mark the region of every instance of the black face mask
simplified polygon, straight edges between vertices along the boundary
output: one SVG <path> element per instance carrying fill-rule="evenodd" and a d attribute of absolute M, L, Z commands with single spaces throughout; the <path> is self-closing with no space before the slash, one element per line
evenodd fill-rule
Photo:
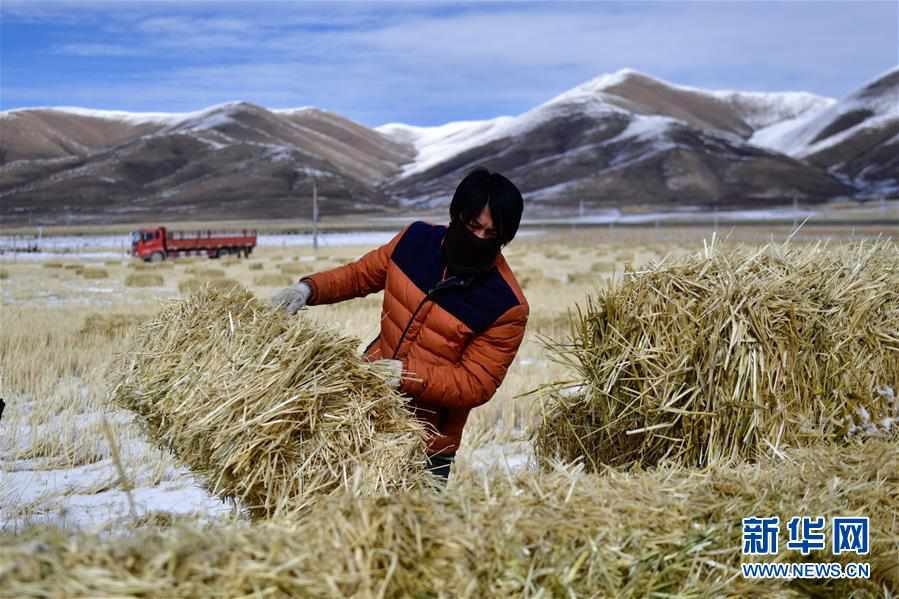
<path fill-rule="evenodd" d="M 494 239 L 483 239 L 475 235 L 460 221 L 454 219 L 449 226 L 445 236 L 442 248 L 449 270 L 452 274 L 468 275 L 486 271 L 493 267 L 501 246 L 500 240 Z"/>

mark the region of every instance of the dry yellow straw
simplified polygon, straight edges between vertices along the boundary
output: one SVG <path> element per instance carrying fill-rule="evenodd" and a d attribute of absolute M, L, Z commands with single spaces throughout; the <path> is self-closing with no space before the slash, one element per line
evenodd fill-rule
<path fill-rule="evenodd" d="M 405 398 L 386 384 L 383 373 L 361 360 L 357 352 L 359 340 L 339 335 L 301 317 L 290 319 L 239 288 L 221 292 L 206 286 L 185 300 L 170 303 L 157 317 L 143 324 L 133 339 L 133 345 L 123 357 L 120 381 L 114 389 L 115 401 L 145 417 L 151 437 L 200 475 L 214 494 L 239 500 L 254 516 L 269 516 L 279 511 L 299 509 L 317 497 L 345 487 L 360 493 L 382 493 L 415 485 L 423 471 L 425 431 L 406 408 Z"/>
<path fill-rule="evenodd" d="M 448 597 L 596 597 L 621 598 L 668 597 L 816 597 L 829 598 L 894 596 L 899 590 L 899 453 L 895 444 L 873 440 L 861 446 L 790 451 L 786 460 L 701 470 L 659 469 L 637 475 L 615 472 L 603 477 L 561 470 L 527 475 L 515 480 L 456 480 L 445 493 L 402 493 L 378 498 L 343 495 L 318 504 L 303 518 L 207 527 L 189 523 L 102 535 L 68 534 L 61 530 L 39 529 L 0 539 L 0 588 L 19 597 L 91 596 L 238 597 Z M 833 556 L 828 548 L 805 556 L 787 548 L 786 522 L 794 516 L 824 516 L 829 530 L 833 516 L 869 516 L 870 554 Z M 871 565 L 871 579 L 801 580 L 754 580 L 741 577 L 742 561 L 783 562 L 865 562 Z M 773 557 L 742 556 L 742 518 L 752 515 L 781 518 L 780 551 Z"/>
<path fill-rule="evenodd" d="M 583 459 L 590 467 L 656 464 L 665 459 L 688 465 L 702 465 L 721 459 L 753 459 L 761 452 L 843 438 L 864 427 L 868 433 L 891 435 L 896 431 L 899 406 L 886 389 L 899 390 L 899 249 L 894 242 L 879 241 L 834 248 L 821 245 L 771 244 L 760 249 L 710 248 L 699 254 L 651 266 L 642 272 L 629 272 L 621 284 L 611 286 L 592 297 L 574 314 L 569 342 L 549 342 L 555 357 L 576 369 L 577 380 L 559 383 L 545 405 L 536 439 L 538 456 Z"/>

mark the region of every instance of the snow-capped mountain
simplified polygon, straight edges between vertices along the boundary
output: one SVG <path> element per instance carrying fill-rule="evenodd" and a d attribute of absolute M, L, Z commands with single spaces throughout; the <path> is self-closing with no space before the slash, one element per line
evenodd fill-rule
<path fill-rule="evenodd" d="M 490 120 L 455 123 L 427 128 L 390 124 L 375 129 L 395 141 L 414 145 L 417 159 L 403 167 L 402 175 L 386 184 L 391 194 L 413 204 L 430 205 L 442 202 L 464 172 L 478 164 L 488 164 L 510 176 L 531 200 L 558 204 L 584 202 L 588 208 L 626 204 L 765 205 L 790 202 L 795 196 L 814 202 L 848 193 L 851 189 L 830 174 L 789 157 L 745 143 L 756 127 L 832 104 L 832 100 L 801 93 L 771 94 L 702 90 L 672 85 L 628 69 L 581 84 L 518 116 L 505 116 Z"/>
<path fill-rule="evenodd" d="M 411 149 L 394 143 L 379 134 L 332 113 L 311 107 L 273 111 L 245 102 L 231 102 L 195 112 L 175 114 L 125 114 L 103 111 L 35 109 L 11 111 L 0 122 L 0 139 L 14 141 L 6 149 L 6 161 L 0 168 L 0 212 L 19 218 L 55 211 L 68 222 L 133 218 L 142 214 L 160 215 L 168 211 L 177 218 L 197 214 L 199 218 L 288 217 L 307 212 L 314 178 L 320 194 L 330 200 L 322 205 L 323 212 L 377 211 L 390 202 L 377 188 L 377 183 L 399 172 L 398 165 L 411 157 Z"/>
<path fill-rule="evenodd" d="M 78 222 L 172 218 L 248 218 L 289 217 L 306 213 L 314 176 L 326 212 L 374 211 L 392 207 L 429 207 L 448 203 L 456 184 L 469 169 L 482 163 L 514 179 L 535 211 L 578 203 L 592 209 L 626 205 L 753 207 L 791 202 L 797 196 L 810 203 L 860 193 L 860 187 L 894 167 L 899 131 L 893 130 L 897 73 L 893 71 L 840 102 L 801 92 L 771 93 L 705 90 L 677 85 L 628 69 L 589 80 L 521 114 L 428 127 L 392 123 L 372 129 L 313 106 L 271 110 L 246 102 L 228 102 L 190 113 L 131 113 L 66 107 L 21 109 L 0 113 L 0 214 L 5 222 L 20 222 L 28 216 L 51 220 L 66 206 L 67 221 Z"/>
<path fill-rule="evenodd" d="M 750 140 L 753 144 L 787 154 L 846 177 L 862 189 L 869 188 L 874 192 L 899 191 L 899 66 L 863 86 L 860 90 L 829 106 L 809 111 L 795 118 L 778 123 L 757 131 Z"/>

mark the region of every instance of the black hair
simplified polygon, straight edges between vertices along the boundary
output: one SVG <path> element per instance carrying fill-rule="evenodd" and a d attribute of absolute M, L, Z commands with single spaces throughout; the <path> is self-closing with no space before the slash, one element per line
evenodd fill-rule
<path fill-rule="evenodd" d="M 484 206 L 488 205 L 497 233 L 497 240 L 503 244 L 510 242 L 515 236 L 518 230 L 523 210 L 523 198 L 517 187 L 508 179 L 499 173 L 490 171 L 484 167 L 477 167 L 466 175 L 455 191 L 450 206 L 450 216 L 452 221 L 460 220 L 463 224 L 477 218 Z"/>

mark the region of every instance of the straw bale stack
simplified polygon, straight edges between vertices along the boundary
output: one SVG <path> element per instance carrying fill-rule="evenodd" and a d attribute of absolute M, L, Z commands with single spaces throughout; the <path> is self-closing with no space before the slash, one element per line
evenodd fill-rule
<path fill-rule="evenodd" d="M 83 325 L 79 333 L 82 335 L 98 335 L 110 338 L 123 337 L 136 325 L 146 320 L 146 317 L 134 314 L 118 313 L 94 313 L 87 316 Z"/>
<path fill-rule="evenodd" d="M 105 269 L 101 268 L 91 267 L 86 267 L 78 271 L 79 275 L 86 279 L 104 279 L 109 277 L 108 273 Z"/>
<path fill-rule="evenodd" d="M 141 272 L 128 275 L 125 280 L 125 287 L 137 287 L 141 288 L 148 287 L 160 287 L 164 285 L 164 280 L 162 276 L 158 274 L 145 272 Z"/>
<path fill-rule="evenodd" d="M 225 278 L 225 271 L 217 268 L 208 268 L 193 266 L 186 269 L 186 272 L 193 275 L 198 278 Z"/>
<path fill-rule="evenodd" d="M 254 277 L 254 284 L 258 286 L 271 287 L 287 287 L 292 285 L 295 283 L 295 279 L 291 276 L 273 273 L 267 273 Z"/>
<path fill-rule="evenodd" d="M 179 282 L 177 287 L 180 293 L 185 294 L 190 294 L 195 292 L 202 288 L 209 281 L 207 280 L 192 277 Z"/>
<path fill-rule="evenodd" d="M 203 288 L 207 287 L 217 291 L 224 292 L 236 289 L 241 288 L 241 284 L 233 279 L 192 277 L 178 282 L 178 290 L 183 294 L 191 294 Z"/>
<path fill-rule="evenodd" d="M 160 269 L 164 269 L 173 268 L 174 264 L 170 261 L 154 262 L 132 261 L 128 263 L 128 268 L 138 271 L 152 271 Z"/>
<path fill-rule="evenodd" d="M 380 493 L 406 488 L 423 481 L 425 430 L 407 408 L 404 397 L 386 384 L 385 375 L 355 353 L 360 340 L 339 335 L 303 318 L 290 319 L 242 289 L 220 292 L 205 286 L 185 300 L 173 302 L 136 332 L 132 351 L 124 354 L 120 379 L 113 392 L 115 402 L 144 416 L 152 440 L 169 449 L 203 479 L 214 495 L 238 500 L 254 516 L 260 517 L 303 508 L 318 497 L 350 486 L 358 493 Z"/>
<path fill-rule="evenodd" d="M 828 598 L 895 596 L 899 589 L 899 451 L 895 444 L 874 440 L 859 447 L 789 452 L 786 460 L 761 465 L 720 466 L 701 471 L 660 469 L 635 475 L 617 472 L 596 476 L 563 469 L 513 478 L 474 478 L 452 482 L 445 493 L 404 493 L 378 498 L 345 496 L 317 504 L 305 518 L 206 528 L 181 521 L 124 535 L 66 534 L 63 530 L 37 529 L 0 539 L 0 589 L 16 589 L 19 597 L 65 596 L 76 588 L 79 596 L 247 597 L 570 597 L 631 598 L 658 597 L 813 597 Z M 786 547 L 786 520 L 799 515 L 824 516 L 829 529 L 832 516 L 869 516 L 870 552 L 864 556 L 815 551 L 805 556 Z M 869 562 L 871 579 L 797 580 L 752 580 L 741 576 L 740 562 Z M 778 516 L 781 521 L 780 550 L 776 556 L 742 557 L 742 517 Z"/>
<path fill-rule="evenodd" d="M 899 407 L 878 388 L 899 389 L 899 252 L 895 243 L 883 241 L 835 248 L 773 244 L 752 250 L 710 247 L 701 253 L 650 266 L 638 273 L 629 272 L 622 283 L 600 291 L 577 310 L 571 339 L 548 344 L 556 359 L 574 366 L 577 380 L 553 385 L 534 439 L 538 456 L 585 460 L 590 467 L 652 465 L 667 459 L 687 465 L 703 465 L 719 459 L 752 459 L 761 451 L 841 439 L 866 423 L 879 423 L 882 434 L 895 434 Z"/>

